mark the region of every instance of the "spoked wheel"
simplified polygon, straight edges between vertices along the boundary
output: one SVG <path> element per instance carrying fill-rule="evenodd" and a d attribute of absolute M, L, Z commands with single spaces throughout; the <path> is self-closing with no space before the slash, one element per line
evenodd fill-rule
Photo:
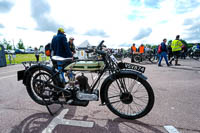
<path fill-rule="evenodd" d="M 55 91 L 54 85 L 58 83 L 54 80 L 56 79 L 52 79 L 52 75 L 54 75 L 47 69 L 42 69 L 41 67 L 39 71 L 39 69 L 35 69 L 30 72 L 29 73 L 26 80 L 26 85 L 27 91 L 30 97 L 37 103 L 41 105 L 48 105 L 52 104 L 52 100 L 51 100 Z"/>
<path fill-rule="evenodd" d="M 53 93 L 53 89 L 54 89 L 52 85 L 51 86 L 52 80 L 49 78 L 51 78 L 49 74 L 44 72 L 42 72 L 37 74 L 33 77 L 33 81 L 32 84 L 34 92 L 41 98 L 48 99 L 48 100 L 52 97 Z"/>
<path fill-rule="evenodd" d="M 152 63 L 157 63 L 158 61 L 157 59 L 156 61 L 156 56 L 152 54 L 150 54 L 149 57 L 149 61 Z"/>
<path fill-rule="evenodd" d="M 198 60 L 199 60 L 200 56 L 200 52 L 195 52 L 192 56 L 193 59 Z"/>
<path fill-rule="evenodd" d="M 135 55 L 134 58 L 134 60 L 136 63 L 140 63 L 141 61 L 141 56 L 139 55 Z"/>
<path fill-rule="evenodd" d="M 117 77 L 114 80 L 110 81 L 105 89 L 105 101 L 108 108 L 115 114 L 122 118 L 129 119 L 136 119 L 140 118 L 144 116 L 150 112 L 153 106 L 154 102 L 154 95 L 153 91 L 151 87 L 147 81 L 140 78 L 138 78 L 134 75 L 126 74 L 128 75 L 121 75 Z"/>

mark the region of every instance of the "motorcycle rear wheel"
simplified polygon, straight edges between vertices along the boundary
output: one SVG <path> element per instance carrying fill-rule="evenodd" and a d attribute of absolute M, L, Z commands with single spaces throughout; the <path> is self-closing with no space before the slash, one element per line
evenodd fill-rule
<path fill-rule="evenodd" d="M 52 91 L 54 90 L 53 85 L 57 83 L 55 80 L 56 79 L 52 79 L 47 83 L 52 85 L 48 85 L 46 84 L 47 80 L 49 80 L 52 76 L 53 75 L 50 70 L 45 69 L 41 68 L 37 68 L 28 73 L 30 74 L 29 75 L 26 80 L 26 88 L 29 95 L 32 99 L 35 102 L 41 105 L 48 105 L 52 104 L 52 100 L 49 99 L 52 99 Z"/>

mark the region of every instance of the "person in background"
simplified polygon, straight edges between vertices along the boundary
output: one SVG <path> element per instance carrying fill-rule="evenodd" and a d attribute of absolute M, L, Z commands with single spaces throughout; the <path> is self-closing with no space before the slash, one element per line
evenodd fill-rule
<path fill-rule="evenodd" d="M 39 50 L 35 47 L 34 51 L 37 63 L 38 61 L 39 63 Z"/>
<path fill-rule="evenodd" d="M 175 40 L 173 41 L 171 45 L 173 56 L 169 63 L 172 64 L 172 61 L 175 60 L 175 65 L 178 66 L 181 64 L 178 64 L 178 57 L 179 59 L 181 52 L 183 43 L 182 45 L 182 42 L 178 39 L 180 39 L 180 35 L 177 35 Z"/>
<path fill-rule="evenodd" d="M 171 44 L 169 44 L 167 48 L 168 48 L 168 60 L 172 59 L 170 58 L 173 57 L 172 48 L 171 49 Z"/>
<path fill-rule="evenodd" d="M 181 57 L 182 59 L 186 59 L 186 54 L 188 50 L 186 45 L 184 43 L 182 46 L 182 50 Z"/>
<path fill-rule="evenodd" d="M 135 43 L 133 43 L 131 47 L 131 56 L 132 54 L 131 58 L 131 62 L 136 62 L 134 60 L 134 56 L 136 52 L 137 48 L 135 47 Z"/>
<path fill-rule="evenodd" d="M 141 44 L 141 46 L 139 48 L 139 53 L 142 54 L 145 52 L 145 48 L 143 44 Z"/>
<path fill-rule="evenodd" d="M 147 53 L 150 53 L 151 49 L 149 46 L 146 46 L 144 50 L 146 54 Z"/>
<path fill-rule="evenodd" d="M 153 52 L 155 60 L 159 60 L 158 51 L 158 46 L 156 46 L 153 50 Z"/>
<path fill-rule="evenodd" d="M 76 53 L 75 48 L 74 42 L 74 38 L 72 37 L 70 37 L 69 40 L 68 44 L 69 44 L 70 49 L 73 55 Z"/>
<path fill-rule="evenodd" d="M 167 39 L 163 39 L 163 42 L 161 44 L 161 53 L 160 54 L 158 66 L 162 66 L 161 63 L 163 58 L 163 56 L 166 62 L 167 66 L 170 66 L 168 62 L 167 55 L 167 49 L 166 45 Z"/>
<path fill-rule="evenodd" d="M 196 50 L 200 50 L 200 48 L 197 42 L 192 48 L 192 51 L 195 52 Z"/>

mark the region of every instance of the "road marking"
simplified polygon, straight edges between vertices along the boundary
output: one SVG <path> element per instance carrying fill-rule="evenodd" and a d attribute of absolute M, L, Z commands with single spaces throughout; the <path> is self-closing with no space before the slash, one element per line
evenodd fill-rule
<path fill-rule="evenodd" d="M 173 126 L 169 125 L 163 127 L 170 133 L 179 133 L 177 129 Z"/>
<path fill-rule="evenodd" d="M 5 77 L 0 77 L 0 80 L 13 77 L 17 76 L 16 73 L 15 75 L 3 76 Z"/>
<path fill-rule="evenodd" d="M 70 109 L 68 109 L 66 109 L 62 111 L 58 116 L 53 119 L 50 123 L 42 132 L 43 133 L 52 133 L 52 132 L 56 126 L 61 124 L 62 125 L 76 126 L 83 127 L 91 127 L 89 128 L 93 127 L 94 123 L 95 122 L 90 122 L 82 121 L 72 120 L 64 119 L 65 113 L 66 115 L 69 110 Z"/>

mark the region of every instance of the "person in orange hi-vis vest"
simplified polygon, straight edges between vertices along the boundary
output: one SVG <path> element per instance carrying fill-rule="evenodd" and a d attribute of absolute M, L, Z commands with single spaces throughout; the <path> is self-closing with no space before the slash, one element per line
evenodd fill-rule
<path fill-rule="evenodd" d="M 141 44 L 141 46 L 139 48 L 139 53 L 142 54 L 145 52 L 145 48 L 143 44 Z"/>
<path fill-rule="evenodd" d="M 131 56 L 132 54 L 131 62 L 134 62 L 134 53 L 136 53 L 136 49 L 137 50 L 135 46 L 135 43 L 133 43 L 131 47 Z"/>

